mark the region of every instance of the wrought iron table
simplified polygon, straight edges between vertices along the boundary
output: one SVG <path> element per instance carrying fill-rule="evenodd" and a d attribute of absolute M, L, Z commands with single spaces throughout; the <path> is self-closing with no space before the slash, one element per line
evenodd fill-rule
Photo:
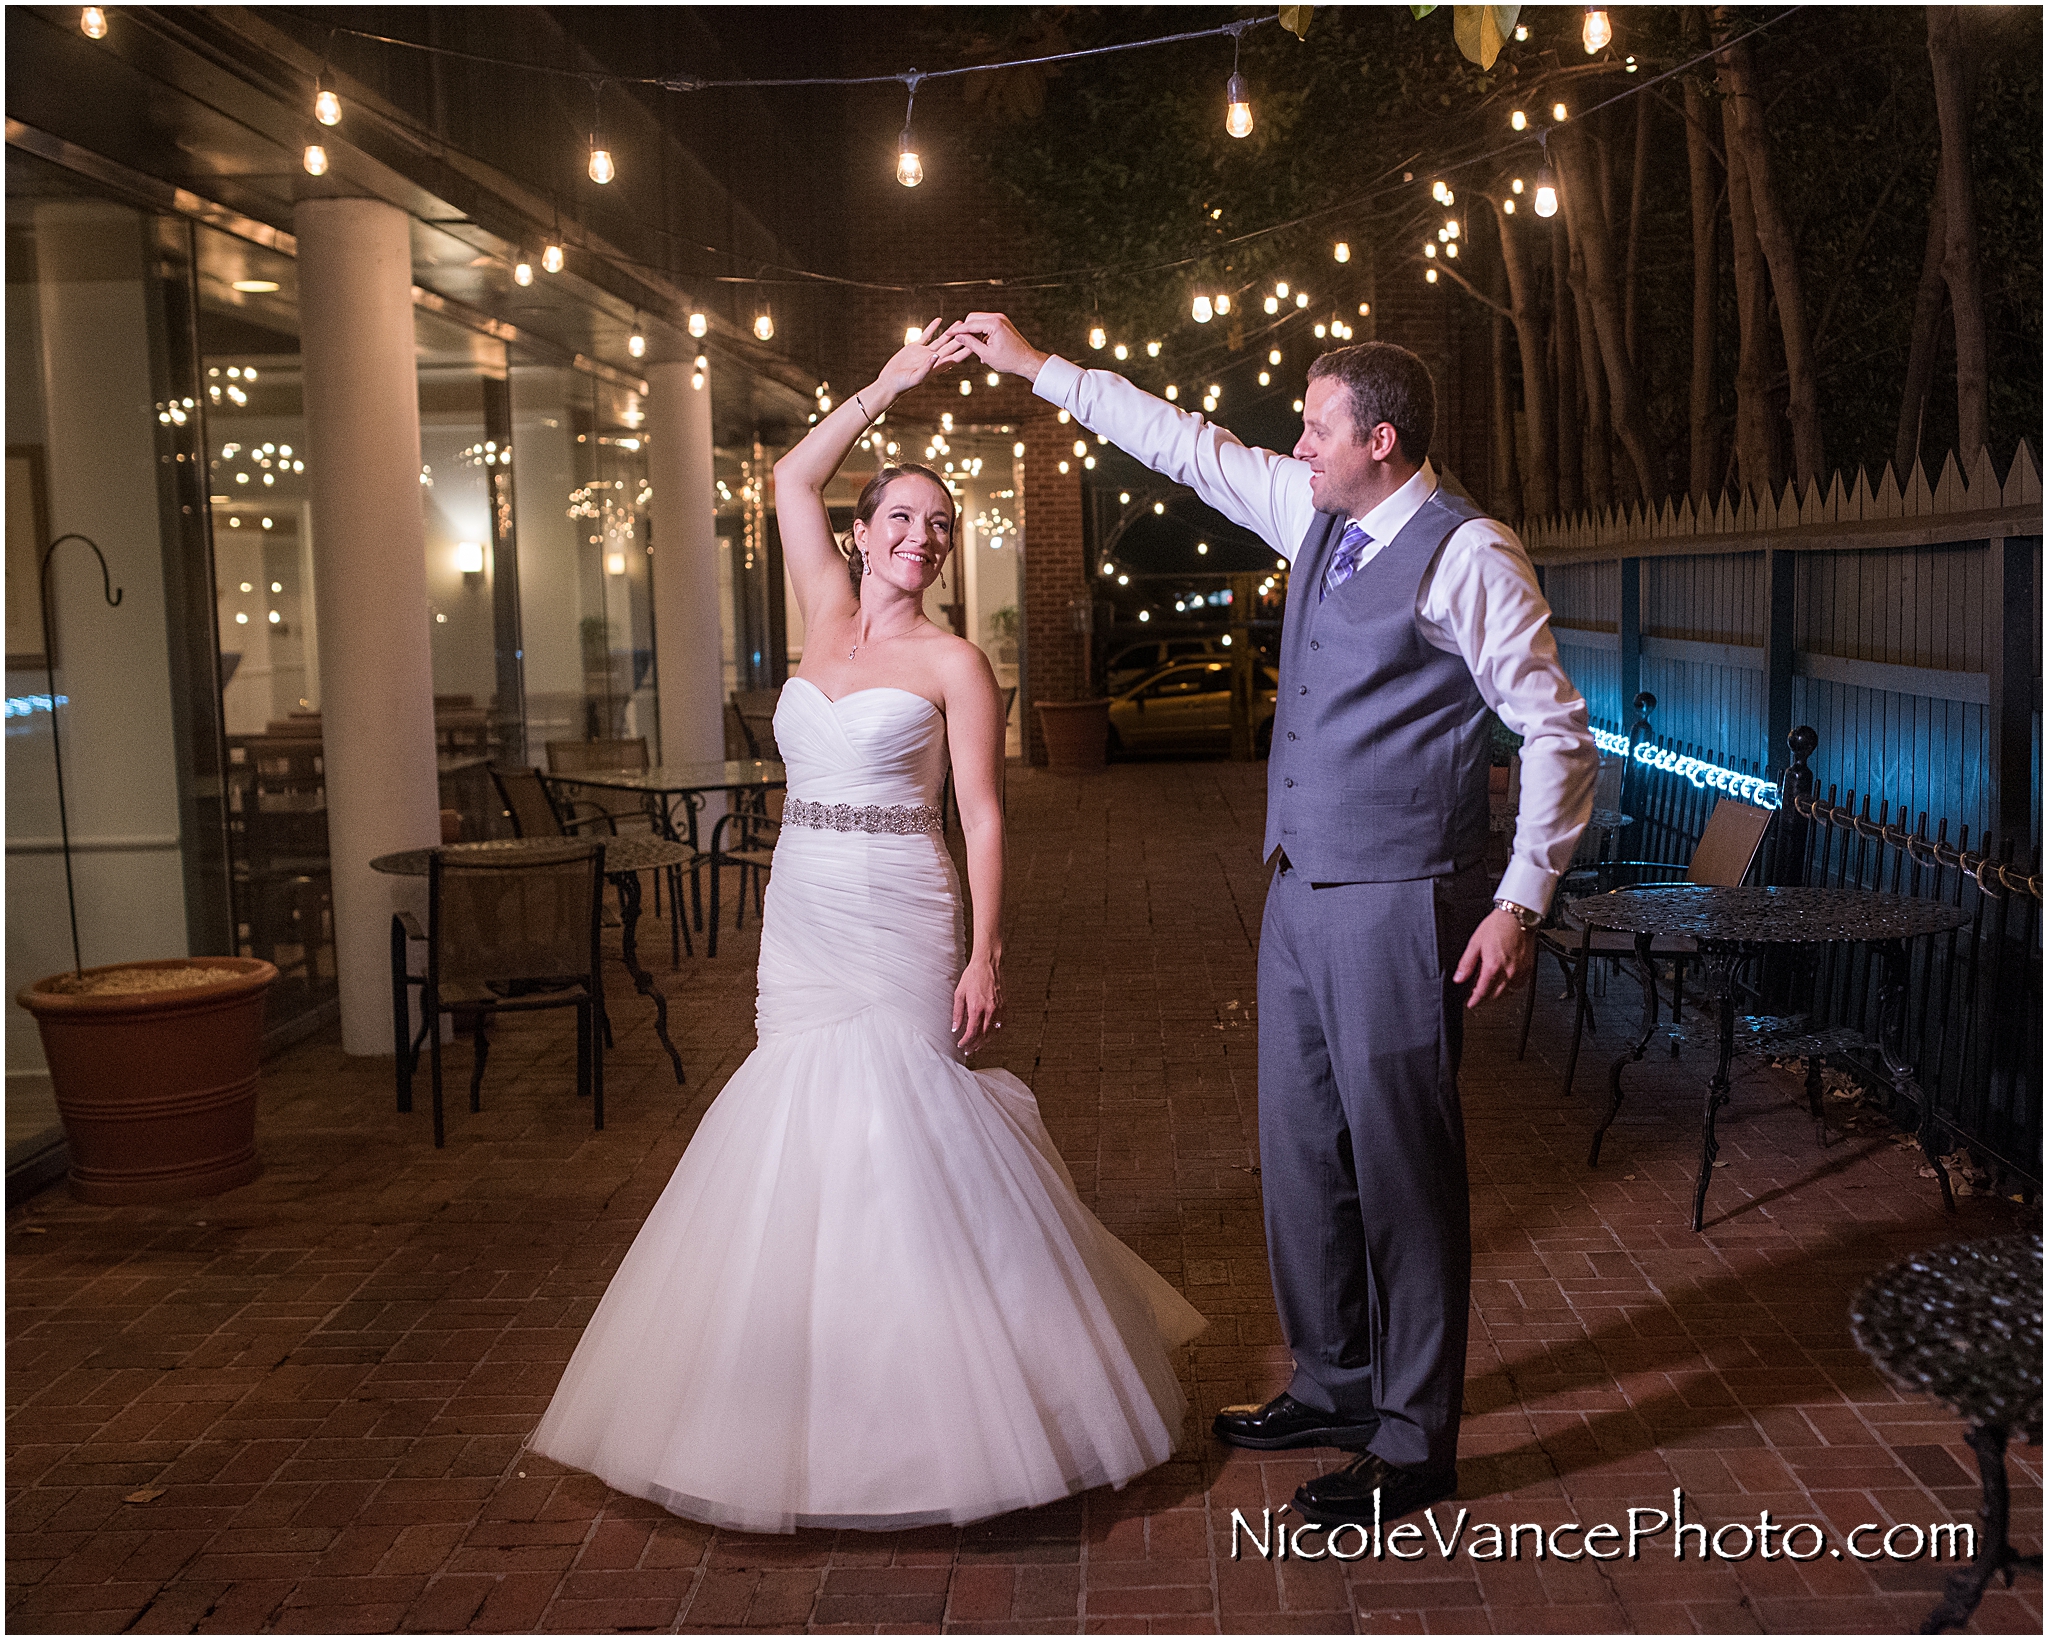
<path fill-rule="evenodd" d="M 543 777 L 551 786 L 572 794 L 576 788 L 593 788 L 657 796 L 663 798 L 662 819 L 670 837 L 697 846 L 697 816 L 705 796 L 716 791 L 737 794 L 763 793 L 785 787 L 788 780 L 783 763 L 766 760 L 722 760 L 655 766 L 643 769 L 548 774 Z M 687 821 L 680 835 L 675 824 L 674 801 L 680 799 Z"/>
<path fill-rule="evenodd" d="M 605 836 L 605 873 L 619 893 L 622 930 L 622 958 L 638 993 L 654 1001 L 656 1035 L 670 1057 L 678 1084 L 685 1080 L 683 1064 L 667 1030 L 667 1002 L 650 973 L 637 962 L 636 926 L 641 906 L 640 872 L 689 863 L 695 852 L 692 844 L 653 834 Z M 532 850 L 560 850 L 565 840 L 555 837 L 505 839 L 448 845 L 441 849 L 415 849 L 379 856 L 370 861 L 371 869 L 389 875 L 426 876 L 435 853 L 454 858 L 486 858 Z"/>
<path fill-rule="evenodd" d="M 1929 1394 L 1971 1426 L 1966 1439 L 1977 1456 L 1983 1490 L 1982 1531 L 1971 1564 L 1952 1573 L 1942 1600 L 1921 1626 L 1923 1634 L 1966 1623 L 1992 1580 L 2002 1572 L 2009 1588 L 2015 1567 L 2041 1568 L 2041 1554 L 2021 1555 L 2010 1544 L 2006 1447 L 2011 1434 L 2038 1445 L 2042 1418 L 2042 1239 L 2035 1233 L 1941 1247 L 1891 1266 L 1876 1275 L 1852 1303 L 1851 1324 L 1858 1345 L 1891 1381 L 1904 1390 Z"/>
<path fill-rule="evenodd" d="M 1905 940 L 1957 928 L 1969 919 L 1960 909 L 1940 902 L 1855 890 L 1798 887 L 1718 888 L 1682 884 L 1644 886 L 1574 899 L 1569 910 L 1592 926 L 1634 935 L 1636 961 L 1645 985 L 1643 1022 L 1638 1037 L 1610 1065 L 1609 1110 L 1592 1137 L 1588 1166 L 1597 1166 L 1602 1139 L 1621 1108 L 1623 1067 L 1641 1060 L 1656 1026 L 1656 985 L 1649 949 L 1656 936 L 1690 936 L 1698 946 L 1708 995 L 1718 1007 L 1718 1059 L 1705 1102 L 1700 1165 L 1695 1187 L 1692 1229 L 1702 1229 L 1705 1198 L 1718 1149 L 1715 1127 L 1718 1110 L 1728 1101 L 1736 1028 L 1734 971 L 1740 961 L 1771 946 L 1874 941 L 1883 945 L 1888 975 L 1903 974 Z M 1903 980 L 1887 985 L 1887 994 L 1903 992 Z"/>

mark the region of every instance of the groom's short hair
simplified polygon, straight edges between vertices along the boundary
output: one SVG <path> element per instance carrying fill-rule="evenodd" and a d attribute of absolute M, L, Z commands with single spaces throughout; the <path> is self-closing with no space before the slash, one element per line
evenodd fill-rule
<path fill-rule="evenodd" d="M 1384 421 L 1394 426 L 1403 458 L 1419 467 L 1427 456 L 1435 419 L 1435 397 L 1432 377 L 1421 357 L 1394 343 L 1371 341 L 1326 352 L 1314 360 L 1307 373 L 1310 381 L 1334 377 L 1346 388 L 1355 441 L 1362 443 L 1373 428 Z"/>

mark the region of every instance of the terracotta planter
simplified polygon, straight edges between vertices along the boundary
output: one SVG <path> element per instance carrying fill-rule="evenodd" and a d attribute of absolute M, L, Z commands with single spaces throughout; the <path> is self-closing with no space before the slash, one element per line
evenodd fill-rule
<path fill-rule="evenodd" d="M 1040 716 L 1050 769 L 1070 772 L 1100 770 L 1105 766 L 1110 700 L 1105 697 L 1071 702 L 1039 701 L 1035 703 Z"/>
<path fill-rule="evenodd" d="M 176 989 L 67 995 L 71 973 L 43 978 L 17 996 L 20 1004 L 36 1018 L 71 1156 L 69 1187 L 79 1200 L 106 1205 L 159 1202 L 216 1194 L 249 1182 L 262 1172 L 254 1145 L 258 1066 L 266 992 L 278 975 L 271 963 L 252 958 L 208 957 L 122 963 L 83 971 L 86 979 L 120 970 L 209 969 L 230 976 Z"/>

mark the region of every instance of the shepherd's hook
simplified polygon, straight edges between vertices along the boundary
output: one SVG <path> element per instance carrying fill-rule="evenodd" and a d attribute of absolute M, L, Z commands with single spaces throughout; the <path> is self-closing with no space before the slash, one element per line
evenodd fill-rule
<path fill-rule="evenodd" d="M 43 554 L 39 568 L 39 605 L 43 641 L 48 705 L 52 721 L 52 744 L 74 964 L 74 975 L 83 976 L 62 762 L 57 693 L 54 682 L 54 649 L 49 594 L 49 565 L 56 550 L 69 541 L 79 541 L 92 550 L 102 571 L 104 596 L 108 608 L 120 605 L 125 589 L 113 588 L 106 558 L 96 543 L 83 534 L 72 532 L 55 538 Z"/>

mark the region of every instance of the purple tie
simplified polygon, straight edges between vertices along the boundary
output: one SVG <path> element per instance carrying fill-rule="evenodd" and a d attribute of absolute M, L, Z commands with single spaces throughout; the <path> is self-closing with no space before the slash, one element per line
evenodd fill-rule
<path fill-rule="evenodd" d="M 1347 525 L 1327 567 L 1319 597 L 1319 602 L 1348 581 L 1356 572 L 1361 554 L 1370 541 L 1368 534 L 1358 523 L 1352 522 Z"/>

